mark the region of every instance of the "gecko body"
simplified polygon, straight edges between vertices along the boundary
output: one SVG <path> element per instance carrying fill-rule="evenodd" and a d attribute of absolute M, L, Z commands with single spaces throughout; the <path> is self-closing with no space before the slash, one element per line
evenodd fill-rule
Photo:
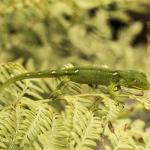
<path fill-rule="evenodd" d="M 90 84 L 101 85 L 110 86 L 108 85 L 113 84 L 117 87 L 119 86 L 121 87 L 122 86 L 130 88 L 133 88 L 146 90 L 150 89 L 150 84 L 147 79 L 146 75 L 142 72 L 141 72 L 134 70 L 114 70 L 102 68 L 82 67 L 71 67 L 73 68 L 54 70 L 50 70 L 34 72 L 29 72 L 18 75 L 13 77 L 9 79 L 0 86 L 0 90 L 10 85 L 11 84 L 21 80 L 35 78 L 57 78 L 65 76 L 67 76 L 71 81 L 76 82 L 82 84 Z"/>

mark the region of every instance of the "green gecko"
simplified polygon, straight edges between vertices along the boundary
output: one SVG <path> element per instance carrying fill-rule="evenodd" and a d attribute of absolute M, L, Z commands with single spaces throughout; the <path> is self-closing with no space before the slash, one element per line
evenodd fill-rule
<path fill-rule="evenodd" d="M 142 72 L 141 72 L 134 70 L 114 70 L 102 68 L 76 67 L 71 67 L 73 68 L 69 68 L 57 70 L 49 70 L 34 72 L 29 72 L 18 75 L 13 77 L 9 79 L 0 86 L 0 90 L 1 90 L 13 83 L 14 83 L 21 80 L 35 78 L 57 78 L 67 76 L 71 81 L 82 84 L 87 84 L 91 85 L 93 84 L 97 85 L 101 84 L 100 85 L 108 86 L 112 84 L 116 86 L 114 87 L 119 87 L 124 86 L 124 87 L 137 89 L 146 90 L 150 89 L 150 84 L 147 79 L 146 75 Z"/>

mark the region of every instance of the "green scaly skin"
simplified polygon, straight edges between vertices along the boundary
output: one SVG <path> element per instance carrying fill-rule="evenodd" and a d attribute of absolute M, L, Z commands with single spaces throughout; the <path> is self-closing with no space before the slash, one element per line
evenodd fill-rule
<path fill-rule="evenodd" d="M 122 70 L 115 70 L 100 68 L 72 67 L 74 68 L 55 70 L 50 70 L 35 72 L 30 72 L 21 74 L 9 79 L 0 86 L 0 90 L 1 90 L 13 83 L 14 83 L 21 80 L 35 78 L 56 78 L 66 76 L 72 81 L 82 84 L 88 84 L 103 85 L 108 86 L 112 84 L 118 87 L 124 86 L 125 87 L 139 89 L 146 90 L 150 89 L 150 84 L 147 79 L 146 75 L 142 72 L 141 72 L 134 70 L 126 70 L 128 71 Z"/>

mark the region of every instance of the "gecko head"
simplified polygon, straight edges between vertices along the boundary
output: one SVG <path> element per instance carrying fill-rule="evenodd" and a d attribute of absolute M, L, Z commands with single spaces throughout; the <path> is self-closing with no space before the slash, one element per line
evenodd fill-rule
<path fill-rule="evenodd" d="M 131 88 L 139 89 L 148 90 L 150 89 L 150 84 L 147 79 L 146 75 L 142 72 L 137 71 L 133 70 L 128 70 L 130 71 L 127 71 L 120 73 L 122 79 L 121 80 L 121 84 L 126 87 Z"/>

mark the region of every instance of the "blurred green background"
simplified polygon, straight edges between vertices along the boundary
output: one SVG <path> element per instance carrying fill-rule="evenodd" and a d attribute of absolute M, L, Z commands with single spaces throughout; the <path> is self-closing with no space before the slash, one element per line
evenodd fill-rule
<path fill-rule="evenodd" d="M 17 61 L 21 63 L 30 70 L 37 69 L 39 70 L 54 67 L 62 66 L 69 63 L 76 65 L 82 65 L 99 66 L 106 65 L 111 68 L 122 69 L 126 69 L 135 68 L 139 70 L 143 70 L 149 74 L 149 64 L 150 50 L 148 44 L 148 23 L 150 19 L 150 14 L 149 10 L 150 6 L 148 1 L 132 0 L 89 0 L 31 0 L 0 0 L 0 61 L 1 63 L 13 61 Z"/>

